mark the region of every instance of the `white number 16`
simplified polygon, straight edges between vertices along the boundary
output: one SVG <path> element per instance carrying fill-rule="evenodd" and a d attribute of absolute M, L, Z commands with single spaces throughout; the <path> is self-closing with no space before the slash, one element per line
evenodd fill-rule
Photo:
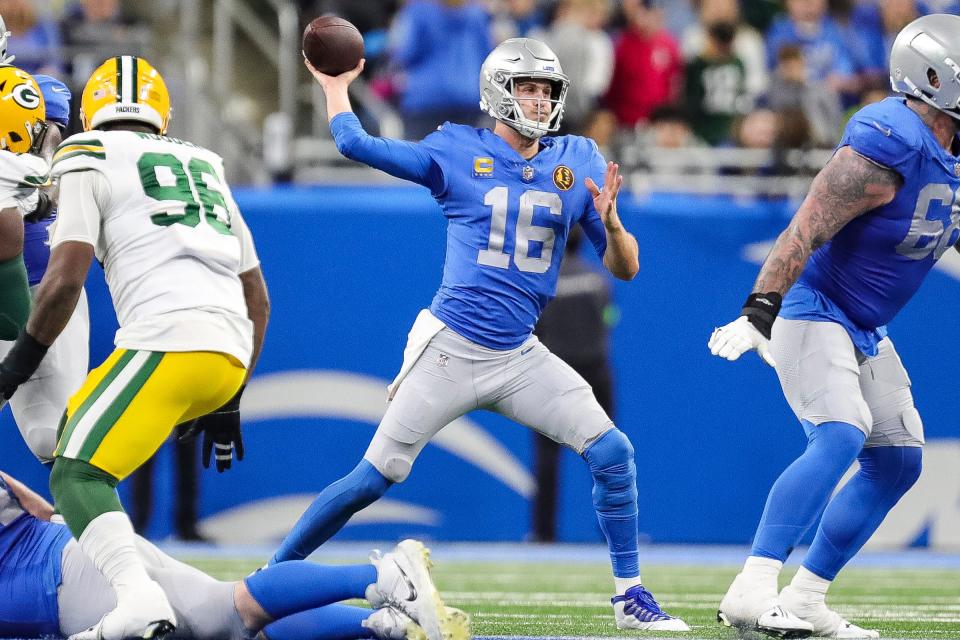
<path fill-rule="evenodd" d="M 534 208 L 538 206 L 548 208 L 551 215 L 561 216 L 562 202 L 558 194 L 549 192 L 530 190 L 522 194 L 519 201 L 519 214 L 515 231 L 515 249 L 513 258 L 519 270 L 534 273 L 544 273 L 550 268 L 555 240 L 554 229 L 533 225 Z M 508 202 L 508 187 L 500 186 L 492 189 L 485 194 L 484 205 L 492 207 L 492 212 L 488 248 L 480 250 L 478 254 L 478 264 L 504 269 L 509 269 L 510 255 L 504 252 Z M 530 242 L 542 242 L 540 257 L 529 257 Z"/>

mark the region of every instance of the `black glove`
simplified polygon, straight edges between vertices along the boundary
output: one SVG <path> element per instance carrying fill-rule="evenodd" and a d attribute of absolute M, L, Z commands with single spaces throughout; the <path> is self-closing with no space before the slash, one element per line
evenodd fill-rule
<path fill-rule="evenodd" d="M 39 366 L 49 347 L 41 344 L 26 332 L 22 331 L 7 356 L 0 364 L 0 408 L 2 408 L 15 392 L 19 386 L 28 380 Z"/>
<path fill-rule="evenodd" d="M 41 189 L 38 192 L 38 200 L 37 205 L 33 212 L 28 214 L 23 217 L 24 221 L 28 223 L 35 223 L 50 217 L 54 212 L 54 202 L 51 196 L 45 190 Z"/>
<path fill-rule="evenodd" d="M 231 468 L 234 452 L 238 462 L 244 457 L 239 408 L 240 400 L 244 387 L 241 388 L 232 399 L 215 411 L 195 419 L 184 435 L 180 437 L 181 441 L 195 437 L 198 432 L 203 431 L 203 453 L 202 460 L 204 468 L 210 468 L 211 451 L 216 448 L 216 467 L 218 472 L 222 472 Z"/>

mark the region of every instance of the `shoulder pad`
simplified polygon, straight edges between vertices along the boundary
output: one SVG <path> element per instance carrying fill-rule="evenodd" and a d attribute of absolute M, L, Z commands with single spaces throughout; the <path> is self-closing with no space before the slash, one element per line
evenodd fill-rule
<path fill-rule="evenodd" d="M 923 140 L 913 120 L 893 113 L 887 100 L 879 103 L 865 107 L 855 114 L 847 124 L 839 146 L 849 146 L 859 154 L 883 166 L 900 171 L 906 162 L 911 162 L 917 152 L 923 148 Z"/>
<path fill-rule="evenodd" d="M 0 153 L 0 185 L 5 188 L 24 189 L 33 189 L 49 185 L 50 181 L 50 168 L 45 159 L 28 153 L 16 154 L 2 149 Z"/>
<path fill-rule="evenodd" d="M 103 166 L 106 159 L 106 148 L 97 132 L 90 132 L 72 136 L 60 144 L 53 157 L 53 162 L 51 170 L 54 178 L 73 171 L 96 170 L 103 170 Z"/>

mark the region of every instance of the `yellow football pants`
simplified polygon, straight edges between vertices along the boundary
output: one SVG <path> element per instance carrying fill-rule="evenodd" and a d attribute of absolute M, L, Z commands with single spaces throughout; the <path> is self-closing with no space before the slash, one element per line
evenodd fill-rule
<path fill-rule="evenodd" d="M 82 386 L 69 400 L 55 455 L 86 462 L 122 480 L 152 456 L 166 440 L 175 426 L 214 411 L 231 399 L 243 382 L 246 370 L 233 356 L 216 352 L 157 352 L 117 349 L 97 368 L 90 372 Z"/>

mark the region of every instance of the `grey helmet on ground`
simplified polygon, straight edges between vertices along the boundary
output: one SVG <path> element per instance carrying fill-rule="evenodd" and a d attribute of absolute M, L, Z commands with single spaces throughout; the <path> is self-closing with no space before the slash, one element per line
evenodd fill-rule
<path fill-rule="evenodd" d="M 495 119 L 508 125 L 525 137 L 536 138 L 558 130 L 561 122 L 569 81 L 563 73 L 559 60 L 552 50 L 543 42 L 528 38 L 513 38 L 502 42 L 486 58 L 481 68 L 479 82 L 481 109 Z M 514 95 L 514 87 L 517 79 L 544 79 L 551 83 L 551 111 L 548 119 L 543 123 L 525 117 Z"/>
<path fill-rule="evenodd" d="M 892 45 L 890 57 L 890 79 L 893 90 L 918 98 L 960 121 L 960 29 L 960 16 L 944 14 L 930 14 L 914 20 L 901 30 Z"/>

